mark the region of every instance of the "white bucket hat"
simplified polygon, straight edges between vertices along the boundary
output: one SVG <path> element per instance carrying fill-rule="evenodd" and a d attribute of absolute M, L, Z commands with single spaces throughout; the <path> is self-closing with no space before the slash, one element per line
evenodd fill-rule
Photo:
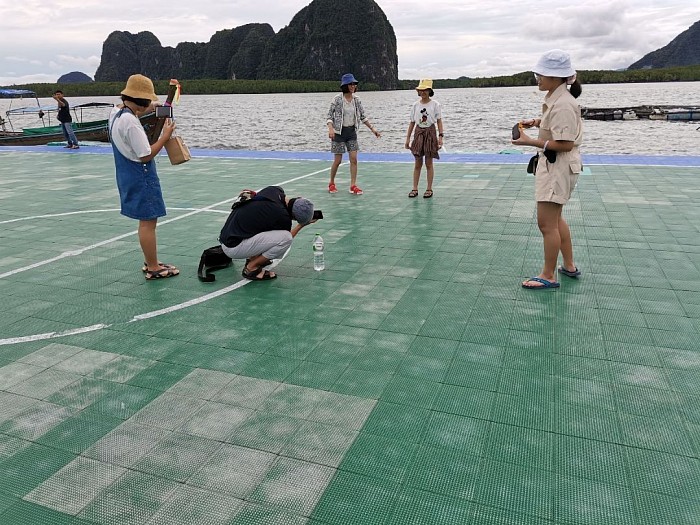
<path fill-rule="evenodd" d="M 576 72 L 572 67 L 569 54 L 561 50 L 555 49 L 549 51 L 542 55 L 533 69 L 534 73 L 543 76 L 550 77 L 571 79 L 571 84 L 575 78 Z"/>

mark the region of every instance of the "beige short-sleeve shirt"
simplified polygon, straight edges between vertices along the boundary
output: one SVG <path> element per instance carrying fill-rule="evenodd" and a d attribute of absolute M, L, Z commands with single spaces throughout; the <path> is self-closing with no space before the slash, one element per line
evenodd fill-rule
<path fill-rule="evenodd" d="M 552 93 L 545 97 L 539 131 L 538 138 L 544 141 L 551 140 L 558 140 L 575 142 L 572 150 L 568 152 L 557 152 L 557 157 L 554 163 L 547 161 L 541 151 L 536 173 L 535 194 L 537 202 L 551 202 L 565 204 L 571 196 L 582 168 L 579 146 L 582 141 L 582 124 L 580 108 L 574 97 L 569 93 L 566 84 L 562 84 Z"/>

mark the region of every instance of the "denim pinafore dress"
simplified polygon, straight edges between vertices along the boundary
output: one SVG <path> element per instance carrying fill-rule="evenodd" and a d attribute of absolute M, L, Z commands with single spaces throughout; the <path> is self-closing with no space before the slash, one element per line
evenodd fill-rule
<path fill-rule="evenodd" d="M 166 215 L 166 210 L 156 169 L 155 160 L 151 160 L 147 163 L 133 161 L 124 156 L 118 149 L 112 140 L 111 142 L 114 155 L 116 171 L 116 178 L 121 204 L 121 214 L 137 220 L 152 220 Z M 110 125 L 109 131 L 111 139 L 113 125 L 122 115 L 127 108 L 123 108 L 114 118 Z"/>

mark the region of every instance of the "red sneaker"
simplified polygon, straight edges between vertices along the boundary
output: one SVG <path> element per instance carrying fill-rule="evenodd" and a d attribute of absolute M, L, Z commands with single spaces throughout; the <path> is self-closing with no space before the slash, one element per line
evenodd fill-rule
<path fill-rule="evenodd" d="M 349 191 L 351 194 L 358 195 L 362 195 L 363 193 L 363 192 L 358 186 L 354 185 L 350 187 Z"/>
<path fill-rule="evenodd" d="M 328 189 L 329 193 L 334 194 L 332 193 L 337 193 L 337 191 L 338 191 L 336 186 L 334 183 L 330 183 L 332 184 L 329 184 Z"/>

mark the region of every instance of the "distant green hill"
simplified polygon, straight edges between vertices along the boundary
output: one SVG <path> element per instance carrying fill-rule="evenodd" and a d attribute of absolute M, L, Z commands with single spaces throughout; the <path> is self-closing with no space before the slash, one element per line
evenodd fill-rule
<path fill-rule="evenodd" d="M 677 36 L 667 45 L 644 56 L 643 58 L 629 66 L 629 69 L 653 69 L 683 66 L 700 65 L 700 21 L 694 23 L 691 27 Z"/>
<path fill-rule="evenodd" d="M 183 87 L 183 93 L 190 95 L 204 94 L 289 93 L 338 92 L 338 81 L 292 80 L 233 80 L 179 79 Z M 583 84 L 606 84 L 689 81 L 700 81 L 700 65 L 692 66 L 656 69 L 643 69 L 623 71 L 591 70 L 578 71 L 578 76 Z M 534 86 L 535 82 L 532 72 L 522 72 L 514 75 L 480 78 L 434 79 L 434 89 Z M 124 86 L 124 81 L 117 82 L 96 82 L 80 84 L 71 84 L 69 96 L 118 96 Z M 36 84 L 14 85 L 6 87 L 29 89 L 36 92 L 40 97 L 49 97 L 60 84 Z M 418 79 L 398 81 L 396 89 L 413 90 L 418 84 Z M 168 80 L 155 81 L 157 93 L 167 92 Z M 363 82 L 361 91 L 375 91 L 380 89 L 379 85 L 369 82 Z"/>

